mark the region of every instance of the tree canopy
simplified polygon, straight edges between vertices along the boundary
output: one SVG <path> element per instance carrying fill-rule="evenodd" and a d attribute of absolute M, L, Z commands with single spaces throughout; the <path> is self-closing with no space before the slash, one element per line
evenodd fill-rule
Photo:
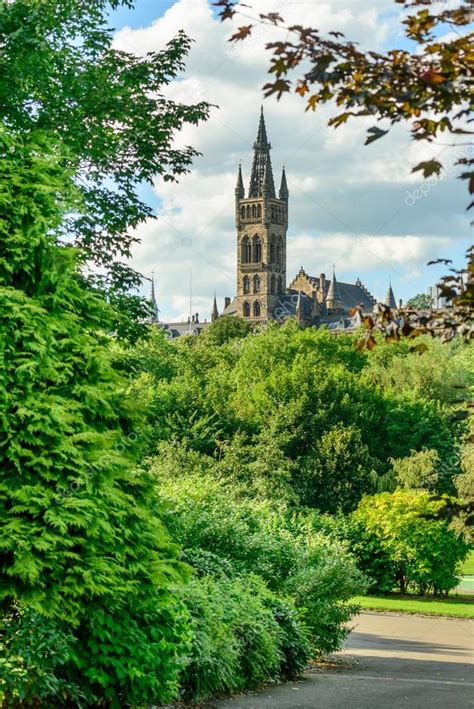
<path fill-rule="evenodd" d="M 135 319 L 146 312 L 146 306 L 128 292 L 141 284 L 141 276 L 133 271 L 126 262 L 136 241 L 133 230 L 139 223 L 152 216 L 152 210 L 139 197 L 138 186 L 159 176 L 166 180 L 175 180 L 188 170 L 196 151 L 191 147 L 176 148 L 173 141 L 183 125 L 205 120 L 208 114 L 208 104 L 185 105 L 166 98 L 166 87 L 181 72 L 192 41 L 182 31 L 163 48 L 142 57 L 112 48 L 113 31 L 105 22 L 107 10 L 122 4 L 133 7 L 131 0 L 86 0 L 80 3 L 69 0 L 14 0 L 0 3 L 0 74 L 0 110 L 2 121 L 12 134 L 23 135 L 39 130 L 47 132 L 61 142 L 67 152 L 68 167 L 72 170 L 81 198 L 64 220 L 63 239 L 80 246 L 84 263 L 93 267 L 89 277 L 96 286 L 106 291 L 121 313 L 125 332 L 127 311 Z"/>

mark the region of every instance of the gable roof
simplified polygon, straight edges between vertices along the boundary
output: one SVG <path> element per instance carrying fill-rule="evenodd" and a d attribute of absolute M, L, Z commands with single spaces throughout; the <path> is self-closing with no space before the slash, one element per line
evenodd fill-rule
<path fill-rule="evenodd" d="M 349 310 L 360 304 L 365 312 L 372 310 L 377 301 L 367 289 L 363 285 L 359 279 L 355 282 L 357 283 L 353 284 L 337 281 L 337 285 L 344 310 Z M 320 286 L 320 278 L 308 275 L 307 278 L 316 291 Z M 326 278 L 325 283 L 325 297 L 327 298 L 331 284 Z"/>

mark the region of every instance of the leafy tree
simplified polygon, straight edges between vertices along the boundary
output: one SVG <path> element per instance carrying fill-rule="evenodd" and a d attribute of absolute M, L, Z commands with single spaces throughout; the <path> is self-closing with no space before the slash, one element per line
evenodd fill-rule
<path fill-rule="evenodd" d="M 433 306 L 432 298 L 428 294 L 420 293 L 413 297 L 408 300 L 406 304 L 406 308 L 418 310 L 421 309 L 429 309 Z"/>
<path fill-rule="evenodd" d="M 19 136 L 38 130 L 46 131 L 66 145 L 69 167 L 73 173 L 82 198 L 65 221 L 64 237 L 80 246 L 84 261 L 97 267 L 89 278 L 98 287 L 107 291 L 116 308 L 119 332 L 136 337 L 137 329 L 126 315 L 134 320 L 146 312 L 145 304 L 136 296 L 127 296 L 129 289 L 141 285 L 141 277 L 126 264 L 136 239 L 132 230 L 141 222 L 152 217 L 151 209 L 139 198 L 137 189 L 141 182 L 151 183 L 157 175 L 171 181 L 187 171 L 196 152 L 192 147 L 174 148 L 174 138 L 184 125 L 206 119 L 209 106 L 204 102 L 194 105 L 179 104 L 165 97 L 164 90 L 183 68 L 192 41 L 181 32 L 164 48 L 141 57 L 112 48 L 112 29 L 106 26 L 106 11 L 120 5 L 133 6 L 132 0 L 15 0 L 0 2 L 0 74 L 0 110 L 3 124 Z"/>
<path fill-rule="evenodd" d="M 459 339 L 446 343 L 424 336 L 417 340 L 416 346 L 409 338 L 404 338 L 388 347 L 376 347 L 367 359 L 367 366 L 363 374 L 363 380 L 386 389 L 407 393 L 411 391 L 423 398 L 437 401 L 450 407 L 453 411 L 458 409 L 460 404 L 469 399 L 471 394 L 470 390 L 474 383 L 474 351 Z"/>
<path fill-rule="evenodd" d="M 251 330 L 251 324 L 240 317 L 228 316 L 221 316 L 210 326 L 206 333 L 206 337 L 212 342 L 219 345 L 224 343 L 232 339 L 239 339 L 245 337 Z"/>
<path fill-rule="evenodd" d="M 360 430 L 354 426 L 343 427 L 339 425 L 328 430 L 316 441 L 295 483 L 299 491 L 302 503 L 317 508 L 322 512 L 335 513 L 339 511 L 348 512 L 355 508 L 362 495 L 373 491 L 374 461 L 371 457 L 367 446 L 362 442 Z"/>
<path fill-rule="evenodd" d="M 30 133 L 21 140 L 1 129 L 0 134 L 0 358 L 2 364 L 0 384 L 1 417 L 0 422 L 0 603 L 8 615 L 16 605 L 67 628 L 76 638 L 60 676 L 78 685 L 89 702 L 106 701 L 113 707 L 131 703 L 168 701 L 177 689 L 179 657 L 185 651 L 187 639 L 185 613 L 170 588 L 187 577 L 163 526 L 149 476 L 132 472 L 139 450 L 139 415 L 125 395 L 125 383 L 112 368 L 106 332 L 113 316 L 105 302 L 85 285 L 74 248 L 57 246 L 56 237 L 66 211 L 73 209 L 79 196 L 72 186 L 72 174 L 59 142 L 43 133 Z M 6 687 L 10 702 L 15 700 L 15 687 Z"/>
<path fill-rule="evenodd" d="M 277 98 L 293 90 L 305 99 L 307 109 L 315 110 L 319 105 L 330 102 L 341 110 L 328 123 L 337 128 L 351 117 L 370 116 L 385 121 L 382 128 L 377 124 L 368 129 L 367 145 L 384 136 L 394 124 L 410 122 L 413 140 L 433 142 L 444 131 L 455 136 L 470 134 L 466 122 L 470 109 L 470 67 L 472 34 L 462 32 L 471 22 L 471 6 L 462 0 L 440 7 L 436 0 L 394 0 L 406 9 L 402 20 L 406 36 L 415 45 L 412 50 L 392 49 L 385 53 L 371 51 L 363 52 L 340 32 L 329 32 L 325 38 L 317 28 L 298 25 L 288 26 L 278 12 L 254 15 L 253 22 L 241 27 L 229 40 L 240 41 L 251 35 L 256 24 L 263 23 L 281 27 L 285 32 L 281 40 L 266 45 L 272 54 L 269 72 L 274 80 L 264 86 L 265 96 L 276 94 Z M 251 7 L 240 10 L 237 0 L 219 0 L 214 3 L 219 8 L 222 20 L 231 18 L 241 10 L 248 17 L 252 12 Z M 437 157 L 414 166 L 413 171 L 422 171 L 425 178 L 441 172 L 442 164 Z M 469 169 L 474 160 L 462 156 L 457 163 L 463 167 L 460 177 L 468 180 L 470 193 L 474 192 L 474 172 Z"/>
<path fill-rule="evenodd" d="M 433 490 L 437 487 L 439 475 L 437 471 L 439 464 L 439 456 L 436 450 L 423 450 L 421 451 L 412 451 L 410 456 L 398 459 L 391 459 L 394 478 L 398 487 L 409 490 L 412 489 L 422 489 Z"/>
<path fill-rule="evenodd" d="M 443 500 L 433 500 L 428 492 L 419 490 L 398 490 L 392 493 L 386 492 L 373 496 L 365 496 L 352 517 L 372 539 L 375 547 L 373 556 L 377 559 L 377 545 L 382 556 L 389 558 L 393 574 L 392 579 L 393 586 L 397 585 L 402 594 L 411 589 L 417 590 L 421 593 L 446 593 L 455 587 L 459 580 L 458 572 L 459 566 L 469 551 L 469 545 L 462 536 L 449 527 L 449 521 L 445 520 L 428 518 L 437 514 L 443 505 Z M 371 558 L 363 568 L 364 572 L 371 576 Z"/>

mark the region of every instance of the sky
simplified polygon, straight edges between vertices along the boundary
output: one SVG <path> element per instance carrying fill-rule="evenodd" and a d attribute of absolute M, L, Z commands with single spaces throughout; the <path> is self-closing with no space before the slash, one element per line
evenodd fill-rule
<path fill-rule="evenodd" d="M 176 146 L 191 145 L 201 152 L 190 172 L 177 183 L 156 182 L 141 191 L 158 216 L 136 229 L 140 242 L 135 248 L 131 264 L 148 279 L 153 272 L 161 320 L 168 322 L 185 320 L 190 312 L 209 319 L 215 290 L 220 311 L 225 296 L 235 296 L 236 234 L 234 224 L 234 190 L 239 160 L 247 187 L 261 104 L 264 108 L 268 136 L 272 144 L 272 160 L 276 185 L 285 164 L 289 190 L 288 283 L 303 265 L 309 275 L 330 274 L 334 265 L 338 281 L 353 282 L 359 277 L 376 299 L 383 300 L 390 280 L 397 300 L 425 292 L 446 270 L 439 266 L 426 266 L 432 258 L 450 258 L 460 267 L 471 238 L 465 184 L 456 179 L 456 171 L 451 165 L 456 153 L 463 154 L 467 147 L 449 148 L 449 138 L 431 147 L 411 141 L 408 126 L 399 126 L 371 146 L 364 146 L 367 128 L 374 124 L 373 119 L 357 119 L 335 130 L 326 124 L 333 111 L 328 105 L 315 112 L 305 112 L 305 101 L 292 93 L 278 102 L 273 98 L 263 99 L 262 87 L 267 81 L 269 57 L 264 44 L 282 36 L 282 30 L 259 27 L 250 39 L 236 45 L 227 41 L 237 26 L 250 21 L 220 22 L 209 0 L 137 0 L 134 9 L 119 8 L 109 16 L 115 30 L 114 47 L 137 54 L 159 50 L 182 28 L 195 40 L 188 58 L 186 71 L 166 89 L 167 98 L 191 104 L 204 100 L 214 104 L 208 122 L 186 127 L 176 139 Z M 400 24 L 400 7 L 391 0 L 255 0 L 258 12 L 277 11 L 288 21 L 341 32 L 364 48 L 378 51 L 407 46 Z M 447 166 L 442 178 L 424 180 L 410 167 L 438 155 Z M 144 293 L 149 293 L 149 282 L 144 279 Z"/>

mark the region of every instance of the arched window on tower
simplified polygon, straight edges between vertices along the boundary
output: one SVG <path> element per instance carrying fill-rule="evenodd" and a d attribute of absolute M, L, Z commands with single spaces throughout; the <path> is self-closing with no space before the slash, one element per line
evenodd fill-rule
<path fill-rule="evenodd" d="M 246 215 L 245 206 L 242 206 L 241 209 L 241 219 L 245 219 L 245 213 Z"/>
<path fill-rule="evenodd" d="M 249 302 L 245 301 L 243 305 L 243 317 L 245 318 L 249 318 L 251 313 L 250 305 Z"/>
<path fill-rule="evenodd" d="M 250 205 L 247 205 L 246 209 L 246 213 L 247 219 L 250 219 L 251 217 L 251 210 Z"/>
<path fill-rule="evenodd" d="M 250 293 L 250 279 L 248 276 L 244 276 L 243 281 L 243 290 L 244 294 L 246 294 Z"/>
<path fill-rule="evenodd" d="M 277 241 L 277 245 L 276 252 L 277 250 L 276 257 L 276 261 L 280 266 L 283 262 L 283 245 L 281 236 L 279 236 Z"/>
<path fill-rule="evenodd" d="M 255 204 L 253 204 L 252 207 L 252 218 L 255 219 L 257 215 L 257 209 Z"/>
<path fill-rule="evenodd" d="M 275 275 L 272 275 L 270 279 L 270 294 L 275 294 L 276 286 L 276 279 Z"/>
<path fill-rule="evenodd" d="M 257 275 L 255 275 L 253 279 L 253 292 L 255 293 L 259 293 L 261 288 L 261 281 L 259 276 Z"/>
<path fill-rule="evenodd" d="M 279 277 L 278 280 L 278 293 L 281 294 L 283 293 L 283 282 L 282 277 Z"/>
<path fill-rule="evenodd" d="M 261 306 L 259 301 L 255 301 L 253 305 L 253 313 L 254 317 L 260 317 L 261 311 Z"/>
<path fill-rule="evenodd" d="M 262 211 L 261 204 L 258 204 L 257 207 L 257 217 L 259 220 L 262 216 Z"/>
<path fill-rule="evenodd" d="M 273 205 L 271 207 L 271 218 L 273 222 L 275 219 L 275 209 Z"/>
<path fill-rule="evenodd" d="M 253 238 L 253 263 L 257 263 L 261 262 L 262 258 L 262 245 L 260 237 L 256 234 Z"/>
<path fill-rule="evenodd" d="M 276 251 L 276 239 L 274 234 L 272 234 L 270 238 L 270 242 L 269 259 L 270 263 L 275 263 Z"/>
<path fill-rule="evenodd" d="M 244 236 L 242 240 L 241 251 L 241 255 L 242 263 L 251 263 L 251 244 L 250 240 L 248 236 Z"/>

